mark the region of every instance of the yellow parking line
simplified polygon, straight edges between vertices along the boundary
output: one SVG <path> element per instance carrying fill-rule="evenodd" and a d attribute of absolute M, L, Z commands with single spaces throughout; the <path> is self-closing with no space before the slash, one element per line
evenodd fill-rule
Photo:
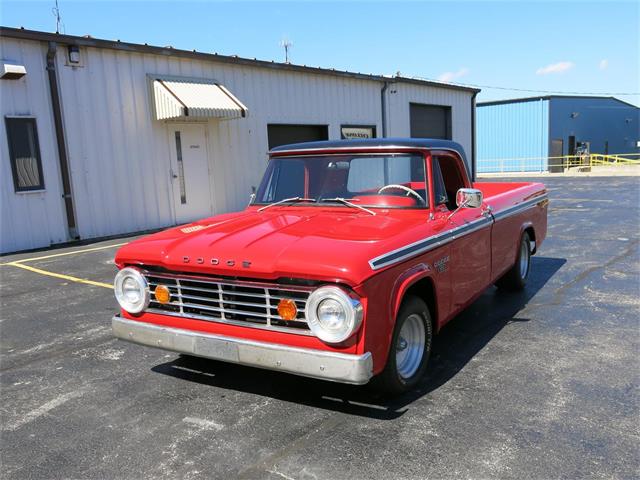
<path fill-rule="evenodd" d="M 71 255 L 102 250 L 110 248 L 122 246 L 127 244 L 128 242 L 121 243 L 104 246 L 85 249 L 55 254 L 48 255 L 37 257 L 29 258 L 15 261 L 4 264 L 5 265 L 13 265 L 40 260 L 58 257 Z"/>
<path fill-rule="evenodd" d="M 22 264 L 17 262 L 11 262 L 3 265 L 13 266 L 44 275 L 62 279 L 73 282 L 80 283 L 107 288 L 113 289 L 113 286 L 110 284 L 80 278 L 71 276 L 48 271 L 37 268 L 27 265 Z"/>

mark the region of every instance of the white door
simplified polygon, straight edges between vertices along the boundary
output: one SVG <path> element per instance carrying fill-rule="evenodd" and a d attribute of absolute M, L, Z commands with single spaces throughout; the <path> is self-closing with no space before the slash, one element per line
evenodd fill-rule
<path fill-rule="evenodd" d="M 171 175 L 176 217 L 177 223 L 184 223 L 209 216 L 213 213 L 212 209 L 209 170 L 205 129 L 204 125 L 195 124 L 191 125 L 168 125 L 172 156 L 171 161 Z"/>

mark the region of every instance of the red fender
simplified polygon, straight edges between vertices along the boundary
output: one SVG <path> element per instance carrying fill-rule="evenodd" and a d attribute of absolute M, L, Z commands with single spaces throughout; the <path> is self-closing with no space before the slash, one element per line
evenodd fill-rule
<path fill-rule="evenodd" d="M 392 333 L 396 317 L 403 298 L 407 290 L 415 283 L 427 277 L 432 277 L 432 269 L 428 264 L 422 263 L 410 268 L 399 275 L 394 284 L 391 295 L 389 305 L 390 305 L 389 318 L 391 319 L 392 323 L 390 331 Z M 435 282 L 433 282 L 434 290 L 437 290 Z M 437 291 L 434 291 L 434 295 L 437 299 Z M 434 318 L 436 325 L 438 325 L 437 319 Z"/>
<path fill-rule="evenodd" d="M 526 221 L 521 225 L 518 239 L 520 239 L 522 236 L 525 230 L 529 229 L 533 230 L 535 236 L 535 229 L 533 226 L 533 222 L 529 221 Z M 513 262 L 517 261 L 517 256 L 518 254 L 516 250 L 516 257 Z M 532 254 L 535 253 L 535 247 L 532 253 Z"/>

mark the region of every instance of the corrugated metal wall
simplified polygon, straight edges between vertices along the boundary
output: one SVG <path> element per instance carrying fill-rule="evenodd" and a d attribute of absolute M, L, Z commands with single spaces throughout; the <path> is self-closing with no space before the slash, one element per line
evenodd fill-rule
<path fill-rule="evenodd" d="M 568 136 L 575 136 L 577 142 L 589 142 L 591 153 L 606 153 L 611 154 L 640 152 L 636 142 L 640 141 L 640 109 L 611 98 L 559 97 L 552 97 L 551 102 L 550 127 L 551 139 L 563 139 L 564 154 L 568 156 Z"/>
<path fill-rule="evenodd" d="M 242 209 L 247 203 L 252 185 L 258 184 L 267 162 L 267 123 L 293 123 L 328 124 L 330 137 L 339 138 L 340 123 L 373 124 L 380 128 L 380 108 L 372 99 L 379 98 L 379 84 L 343 78 L 301 74 L 241 66 L 98 49 L 88 49 L 86 67 L 74 69 L 65 67 L 60 57 L 60 82 L 65 111 L 65 122 L 69 138 L 69 151 L 79 230 L 82 239 L 164 226 L 174 223 L 170 173 L 170 139 L 167 124 L 152 120 L 146 77 L 149 73 L 155 74 L 215 79 L 231 90 L 249 109 L 248 118 L 222 121 L 212 120 L 206 122 L 212 175 L 211 179 L 214 210 L 202 214 L 214 214 Z"/>
<path fill-rule="evenodd" d="M 0 133 L 0 252 L 34 248 L 67 241 L 66 219 L 64 211 L 58 162 L 46 67 L 46 47 L 39 43 L 12 40 L 1 38 L 0 43 L 0 58 L 24 65 L 28 74 L 20 80 L 0 80 L 0 111 L 2 115 Z M 45 189 L 41 191 L 15 193 L 9 156 L 5 117 L 22 115 L 35 117 L 39 142 Z"/>
<path fill-rule="evenodd" d="M 548 157 L 549 152 L 549 100 L 537 100 L 504 104 L 477 106 L 477 169 L 479 173 L 510 171 L 547 171 L 547 161 L 540 159 Z"/>
<path fill-rule="evenodd" d="M 452 121 L 452 139 L 462 145 L 470 162 L 472 154 L 471 93 L 457 90 L 438 88 L 427 88 L 418 85 L 405 83 L 396 83 L 388 88 L 388 136 L 408 137 L 410 133 L 410 103 L 417 103 L 433 105 L 450 106 Z"/>
<path fill-rule="evenodd" d="M 344 124 L 375 125 L 378 135 L 382 135 L 380 93 L 383 84 L 378 81 L 287 71 L 193 59 L 85 47 L 81 49 L 83 64 L 79 67 L 66 66 L 64 49 L 58 52 L 57 61 L 79 237 L 91 238 L 150 229 L 175 224 L 175 216 L 170 172 L 171 152 L 170 123 L 153 120 L 147 74 L 154 74 L 213 79 L 223 84 L 249 108 L 248 118 L 206 122 L 211 178 L 213 211 L 203 212 L 203 216 L 242 209 L 247 203 L 252 186 L 259 183 L 267 161 L 267 123 L 328 125 L 330 139 L 340 139 L 340 126 Z M 452 106 L 453 138 L 471 152 L 471 93 L 443 88 L 394 83 L 387 98 L 389 136 L 409 136 L 409 101 Z M 41 238 L 28 246 L 42 246 L 66 239 L 59 234 L 65 230 L 60 191 L 55 190 L 57 197 L 46 202 L 52 212 L 46 219 L 57 227 L 57 236 Z M 39 61 L 28 76 L 45 78 L 43 47 L 37 42 L 29 42 L 26 55 Z M 50 120 L 49 100 L 35 97 L 34 91 L 46 91 L 46 83 L 29 87 L 30 101 L 39 105 L 38 117 Z M 20 233 L 12 243 L 3 244 L 3 251 L 25 248 L 24 236 L 32 234 Z M 53 137 L 46 141 L 43 131 L 41 150 L 55 160 Z M 10 210 L 15 202 L 14 190 L 3 183 L 3 195 Z M 17 216 L 6 220 L 3 215 L 3 232 L 17 224 Z M 50 171 L 48 185 L 56 189 L 60 181 Z M 20 218 L 38 218 L 26 210 Z M 3 43 L 15 43 L 2 38 Z"/>

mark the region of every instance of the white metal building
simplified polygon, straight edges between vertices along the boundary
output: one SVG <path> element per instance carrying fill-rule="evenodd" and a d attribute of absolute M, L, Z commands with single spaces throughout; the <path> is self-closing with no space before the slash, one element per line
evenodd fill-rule
<path fill-rule="evenodd" d="M 375 136 L 450 138 L 462 144 L 470 160 L 469 168 L 473 173 L 475 89 L 407 78 L 369 75 L 104 40 L 0 27 L 0 108 L 6 128 L 0 134 L 0 229 L 0 253 L 42 247 L 77 239 L 88 239 L 159 228 L 245 207 L 253 186 L 259 184 L 266 162 L 269 147 L 299 141 Z"/>

